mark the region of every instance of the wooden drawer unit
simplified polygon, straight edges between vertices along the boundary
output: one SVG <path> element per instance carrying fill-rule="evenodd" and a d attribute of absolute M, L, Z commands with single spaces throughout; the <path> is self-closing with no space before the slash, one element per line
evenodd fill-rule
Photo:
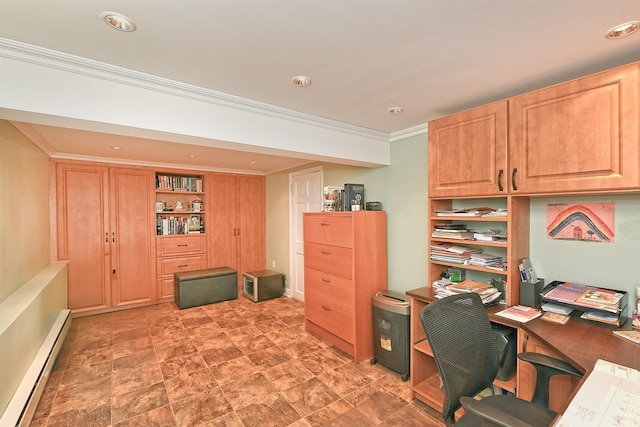
<path fill-rule="evenodd" d="M 206 253 L 206 238 L 204 234 L 198 234 L 196 235 L 191 235 L 175 237 L 174 236 L 166 237 L 160 237 L 157 246 L 156 251 L 157 257 L 162 257 L 180 255 L 199 253 Z"/>
<path fill-rule="evenodd" d="M 311 294 L 306 296 L 306 306 L 307 318 L 313 322 L 348 342 L 352 342 L 354 337 L 354 313 L 351 311 L 329 300 Z"/>
<path fill-rule="evenodd" d="M 343 216 L 329 217 L 325 216 L 323 217 L 311 217 L 304 221 L 304 236 L 305 242 L 311 242 L 353 248 L 352 219 L 348 216 Z"/>
<path fill-rule="evenodd" d="M 382 211 L 356 211 L 348 212 L 304 213 L 304 243 L 306 330 L 322 337 L 354 357 L 355 361 L 359 362 L 373 356 L 371 300 L 375 292 L 387 289 L 386 218 L 386 213 Z"/>
<path fill-rule="evenodd" d="M 177 235 L 157 236 L 156 247 L 156 253 L 157 257 L 156 262 L 156 291 L 158 300 L 172 301 L 174 296 L 173 290 L 174 274 L 175 273 L 205 269 L 209 267 L 208 262 L 206 238 L 205 234 L 195 234 L 191 235 Z"/>
<path fill-rule="evenodd" d="M 304 272 L 305 276 L 305 295 L 314 295 L 322 297 L 344 307 L 353 307 L 354 301 L 354 289 L 352 280 L 330 274 L 325 272 L 321 272 L 307 267 Z"/>
<path fill-rule="evenodd" d="M 311 268 L 320 271 L 326 272 L 349 279 L 352 278 L 353 257 L 353 253 L 352 249 L 335 246 L 324 245 L 312 243 L 304 243 L 305 263 L 305 267 Z"/>
<path fill-rule="evenodd" d="M 196 255 L 194 256 L 190 256 L 171 258 L 163 258 L 158 260 L 158 276 L 169 276 L 175 273 L 180 272 L 204 269 L 207 267 L 207 260 L 206 255 Z"/>

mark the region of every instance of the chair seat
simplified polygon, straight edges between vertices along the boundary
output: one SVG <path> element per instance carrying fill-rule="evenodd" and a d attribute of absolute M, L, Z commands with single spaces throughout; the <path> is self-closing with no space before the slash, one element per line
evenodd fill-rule
<path fill-rule="evenodd" d="M 556 413 L 538 405 L 534 405 L 527 401 L 513 397 L 503 395 L 487 396 L 481 400 L 482 404 L 486 405 L 514 416 L 525 425 L 548 427 L 552 422 L 556 415 Z M 478 416 L 466 410 L 464 416 L 459 419 L 454 426 L 459 427 L 464 427 L 471 426 L 475 427 L 482 426 L 495 426 L 495 424 L 489 422 L 485 422 Z"/>

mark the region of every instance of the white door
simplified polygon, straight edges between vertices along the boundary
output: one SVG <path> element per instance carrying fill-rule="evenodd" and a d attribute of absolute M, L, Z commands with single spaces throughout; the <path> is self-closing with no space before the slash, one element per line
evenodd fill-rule
<path fill-rule="evenodd" d="M 290 246 L 291 250 L 290 259 L 291 271 L 290 284 L 293 297 L 304 302 L 304 257 L 303 234 L 303 212 L 308 212 L 321 211 L 323 198 L 322 173 L 322 167 L 294 172 L 289 175 L 290 189 Z"/>

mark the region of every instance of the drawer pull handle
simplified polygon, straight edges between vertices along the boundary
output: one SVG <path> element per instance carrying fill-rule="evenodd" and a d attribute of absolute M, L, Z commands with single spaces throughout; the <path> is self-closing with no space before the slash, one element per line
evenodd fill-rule
<path fill-rule="evenodd" d="M 320 226 L 329 226 L 332 224 L 324 222 L 320 224 L 322 225 Z"/>
<path fill-rule="evenodd" d="M 328 306 L 324 305 L 322 306 L 323 310 L 327 311 L 331 311 L 331 308 Z"/>
<path fill-rule="evenodd" d="M 322 250 L 321 253 L 324 254 L 331 254 L 331 251 L 329 250 Z"/>
<path fill-rule="evenodd" d="M 176 246 L 181 247 L 188 247 L 188 244 L 179 244 Z"/>
<path fill-rule="evenodd" d="M 178 265 L 179 268 L 188 267 L 188 264 L 184 264 L 182 265 Z"/>
<path fill-rule="evenodd" d="M 326 283 L 331 283 L 331 280 L 330 279 L 322 278 L 322 281 Z"/>

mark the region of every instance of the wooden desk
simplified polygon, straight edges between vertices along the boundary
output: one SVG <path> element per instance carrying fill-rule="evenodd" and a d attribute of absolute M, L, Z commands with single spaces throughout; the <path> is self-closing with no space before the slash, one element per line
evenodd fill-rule
<path fill-rule="evenodd" d="M 640 345 L 613 335 L 613 328 L 578 319 L 571 319 L 564 325 L 547 322 L 539 318 L 525 323 L 518 322 L 495 315 L 496 312 L 506 308 L 503 304 L 487 307 L 487 311 L 491 321 L 513 327 L 518 329 L 519 343 L 522 343 L 522 335 L 528 335 L 550 349 L 559 356 L 586 374 L 590 372 L 597 360 L 601 359 L 640 370 Z M 411 336 L 414 343 L 418 338 L 424 335 L 420 321 L 417 315 L 422 307 L 436 299 L 431 286 L 427 286 L 405 292 L 412 297 L 412 305 Z M 413 382 L 423 382 L 424 370 L 420 361 L 423 351 L 416 350 L 414 345 L 411 357 L 411 374 L 413 396 L 424 401 L 424 394 L 420 390 L 420 385 Z M 562 412 L 583 381 L 580 381 L 560 408 L 553 408 Z M 531 384 L 519 384 L 515 385 L 517 390 L 530 388 Z M 631 329 L 630 320 L 620 329 Z M 442 409 L 432 402 L 425 401 L 439 410 Z M 523 351 L 519 344 L 518 351 Z"/>

